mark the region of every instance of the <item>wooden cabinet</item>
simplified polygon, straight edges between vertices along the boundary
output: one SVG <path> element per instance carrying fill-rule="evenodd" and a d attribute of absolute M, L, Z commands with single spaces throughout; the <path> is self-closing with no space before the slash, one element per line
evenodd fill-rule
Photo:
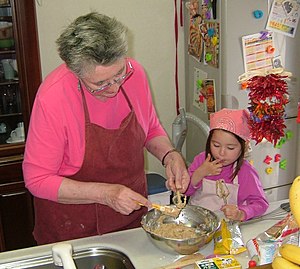
<path fill-rule="evenodd" d="M 6 251 L 36 245 L 32 235 L 34 220 L 32 197 L 25 187 L 23 179 L 22 169 L 22 165 L 26 136 L 26 132 L 28 128 L 30 113 L 34 100 L 36 92 L 41 82 L 41 73 L 38 42 L 35 8 L 35 0 L 0 0 L 0 251 Z"/>
<path fill-rule="evenodd" d="M 0 191 L 0 247 L 1 251 L 7 251 L 37 245 L 32 235 L 34 223 L 34 215 L 32 203 L 32 195 L 25 189 L 23 180 L 22 179 L 22 158 L 18 160 L 11 160 L 7 163 L 2 163 L 0 167 L 0 174 L 5 176 L 1 178 Z"/>

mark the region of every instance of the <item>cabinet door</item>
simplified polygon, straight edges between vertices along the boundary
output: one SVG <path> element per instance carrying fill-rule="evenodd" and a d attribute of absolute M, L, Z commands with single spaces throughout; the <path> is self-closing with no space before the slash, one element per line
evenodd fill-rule
<path fill-rule="evenodd" d="M 36 245 L 32 234 L 34 223 L 32 200 L 30 193 L 25 189 L 24 184 L 20 182 L 5 187 L 5 191 L 0 185 L 0 214 L 1 244 L 0 242 L 1 251 L 5 251 L 18 249 L 32 246 Z"/>
<path fill-rule="evenodd" d="M 16 27 L 14 23 L 15 20 L 13 14 L 12 7 L 9 0 L 2 0 L 0 3 L 0 144 L 8 144 L 25 142 L 25 135 L 23 113 L 20 91 L 22 87 L 19 82 L 18 67 L 18 53 L 16 49 L 16 41 L 14 28 Z"/>
<path fill-rule="evenodd" d="M 22 156 L 14 156 L 9 159 L 7 158 L 0 158 L 0 251 L 7 251 L 36 245 L 32 234 L 34 225 L 34 215 L 32 195 L 25 189 L 22 173 Z"/>
<path fill-rule="evenodd" d="M 0 0 L 0 156 L 9 156 L 15 154 L 21 154 L 24 150 L 24 145 L 31 109 L 36 92 L 41 81 L 41 73 L 38 44 L 35 10 L 35 0 Z"/>

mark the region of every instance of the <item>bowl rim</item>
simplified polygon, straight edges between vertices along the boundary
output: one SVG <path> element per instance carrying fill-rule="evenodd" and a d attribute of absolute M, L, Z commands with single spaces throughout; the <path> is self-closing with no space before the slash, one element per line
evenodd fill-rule
<path fill-rule="evenodd" d="M 167 237 L 163 237 L 152 232 L 144 227 L 146 218 L 149 213 L 154 211 L 157 209 L 152 209 L 148 211 L 145 215 L 142 216 L 141 225 L 144 231 L 154 239 L 159 240 L 167 240 L 179 242 L 186 242 L 198 240 L 201 238 L 203 238 L 205 236 L 207 238 L 209 237 L 217 231 L 220 227 L 221 223 L 220 219 L 218 215 L 212 211 L 206 208 L 200 206 L 192 205 L 186 205 L 187 207 L 198 208 L 204 209 L 204 210 L 209 212 L 212 216 L 213 215 L 216 220 L 216 227 L 209 232 L 205 234 L 202 234 L 197 237 L 185 238 L 179 239 Z M 172 206 L 176 206 L 174 205 L 169 205 Z"/>

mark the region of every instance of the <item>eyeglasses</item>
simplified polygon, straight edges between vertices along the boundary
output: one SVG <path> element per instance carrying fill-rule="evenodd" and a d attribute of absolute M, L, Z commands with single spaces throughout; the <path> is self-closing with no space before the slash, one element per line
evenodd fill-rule
<path fill-rule="evenodd" d="M 97 93 L 105 90 L 109 88 L 113 85 L 116 84 L 120 85 L 132 75 L 134 71 L 134 69 L 131 63 L 128 60 L 127 64 L 126 62 L 127 72 L 122 76 L 111 80 L 114 82 L 110 82 L 108 83 L 103 85 L 96 89 L 93 89 L 86 85 L 86 82 L 85 84 L 91 93 Z"/>

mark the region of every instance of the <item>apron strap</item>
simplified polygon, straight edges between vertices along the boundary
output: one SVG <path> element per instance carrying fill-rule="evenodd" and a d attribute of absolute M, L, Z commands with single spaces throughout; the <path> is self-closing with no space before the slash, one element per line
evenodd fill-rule
<path fill-rule="evenodd" d="M 86 125 L 88 123 L 90 123 L 90 117 L 88 111 L 88 109 L 86 101 L 85 95 L 82 88 L 81 82 L 82 81 L 78 80 L 78 88 L 81 93 L 83 101 L 84 112 L 85 116 L 85 121 Z"/>

